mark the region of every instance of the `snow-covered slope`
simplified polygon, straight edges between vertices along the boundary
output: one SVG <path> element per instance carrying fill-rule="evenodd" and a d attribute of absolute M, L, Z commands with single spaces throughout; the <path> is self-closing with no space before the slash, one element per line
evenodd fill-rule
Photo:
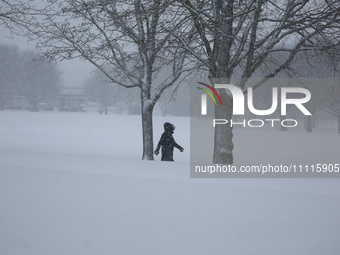
<path fill-rule="evenodd" d="M 336 179 L 189 179 L 189 118 L 155 117 L 154 122 L 155 145 L 161 135 L 163 122 L 170 121 L 176 125 L 175 140 L 186 149 L 183 153 L 175 151 L 175 162 L 160 162 L 160 156 L 153 162 L 141 161 L 142 143 L 140 116 L 129 116 L 47 112 L 34 113 L 26 112 L 6 111 L 0 113 L 0 255 L 47 255 L 154 254 L 236 254 L 315 255 L 340 254 L 340 245 L 338 241 L 340 234 L 340 181 Z M 307 134 L 300 132 L 282 133 L 274 130 L 275 134 L 258 131 L 258 135 L 267 141 L 261 151 L 245 142 L 249 133 L 235 129 L 235 159 L 251 152 L 252 159 L 260 159 L 265 152 L 268 157 L 280 157 L 287 161 L 295 157 L 315 158 L 318 153 L 324 153 L 325 147 L 308 146 L 307 151 L 285 151 L 284 157 L 274 152 L 272 143 L 292 141 L 315 141 L 333 141 L 336 145 L 339 138 L 336 134 L 320 133 Z M 328 149 L 333 157 L 339 152 L 338 147 L 333 145 Z"/>

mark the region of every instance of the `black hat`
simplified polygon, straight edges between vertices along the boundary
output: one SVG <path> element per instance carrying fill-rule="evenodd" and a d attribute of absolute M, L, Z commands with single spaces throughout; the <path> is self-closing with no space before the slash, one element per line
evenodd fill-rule
<path fill-rule="evenodd" d="M 175 130 L 175 126 L 172 124 L 168 122 L 165 122 L 164 125 L 164 129 L 165 131 L 169 131 L 173 132 Z"/>

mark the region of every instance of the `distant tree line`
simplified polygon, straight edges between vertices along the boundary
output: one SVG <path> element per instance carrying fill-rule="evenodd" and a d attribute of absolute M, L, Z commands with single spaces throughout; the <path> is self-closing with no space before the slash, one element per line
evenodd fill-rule
<path fill-rule="evenodd" d="M 139 100 L 138 89 L 132 88 L 128 90 L 123 87 L 113 83 L 99 70 L 93 72 L 91 76 L 85 81 L 83 93 L 87 96 L 87 101 L 93 102 L 100 103 L 102 109 L 100 113 L 108 114 L 108 106 L 115 106 L 118 114 L 128 113 L 129 114 L 139 114 L 141 111 L 134 111 L 133 108 L 136 107 L 140 107 Z"/>
<path fill-rule="evenodd" d="M 102 113 L 108 114 L 108 106 L 115 106 L 117 114 L 140 114 L 140 98 L 138 89 L 136 88 L 127 89 L 112 82 L 99 70 L 93 72 L 91 76 L 85 81 L 83 93 L 87 96 L 87 101 L 100 103 L 102 108 L 101 114 Z M 170 115 L 175 116 L 190 116 L 190 108 L 188 96 L 190 88 L 189 86 L 189 82 L 184 82 L 181 87 L 179 82 L 173 90 L 165 90 L 162 94 L 157 103 L 157 107 L 160 109 L 162 116 Z"/>
<path fill-rule="evenodd" d="M 41 54 L 34 50 L 28 50 L 20 51 L 18 47 L 4 44 L 0 44 L 0 110 L 4 110 L 11 97 L 16 96 L 21 96 L 27 99 L 29 110 L 34 111 L 38 111 L 40 102 L 49 98 L 52 98 L 55 94 L 59 92 L 61 84 L 61 73 L 58 69 L 55 63 L 49 62 L 43 59 Z"/>

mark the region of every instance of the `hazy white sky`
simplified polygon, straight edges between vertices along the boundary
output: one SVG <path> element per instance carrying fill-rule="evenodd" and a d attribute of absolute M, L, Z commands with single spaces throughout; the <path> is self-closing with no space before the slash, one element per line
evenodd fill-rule
<path fill-rule="evenodd" d="M 91 64 L 78 60 L 70 60 L 68 61 L 63 61 L 58 63 L 59 68 L 62 72 L 63 80 L 63 84 L 67 87 L 78 87 L 82 86 L 87 77 L 89 77 L 94 68 Z M 27 43 L 27 38 L 15 36 L 13 39 L 8 37 L 10 37 L 10 32 L 1 26 L 0 27 L 0 44 L 6 44 L 17 45 L 20 50 L 27 49 L 35 49 L 35 43 L 33 42 Z"/>

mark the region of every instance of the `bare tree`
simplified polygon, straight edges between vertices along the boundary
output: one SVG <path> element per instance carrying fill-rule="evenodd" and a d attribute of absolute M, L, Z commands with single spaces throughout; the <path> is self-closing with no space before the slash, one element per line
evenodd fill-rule
<path fill-rule="evenodd" d="M 101 104 L 102 108 L 104 108 L 104 112 L 107 116 L 108 112 L 108 108 L 109 104 L 113 101 L 115 90 L 114 84 L 111 83 L 106 80 L 108 78 L 101 72 L 95 72 L 90 79 L 88 79 L 85 83 L 84 91 L 89 97 L 91 99 Z"/>
<path fill-rule="evenodd" d="M 12 0 L 1 0 L 0 3 L 0 25 L 2 25 L 11 31 L 12 33 L 17 31 L 17 26 L 23 27 L 27 27 L 28 23 L 29 23 L 33 20 L 31 18 L 27 18 L 31 15 L 26 16 L 28 13 L 32 14 L 32 10 L 31 8 L 30 1 Z"/>
<path fill-rule="evenodd" d="M 18 82 L 18 73 L 19 65 L 18 61 L 19 55 L 19 51 L 16 46 L 4 45 L 0 45 L 0 110 L 4 110 L 7 102 L 10 96 L 13 95 L 16 86 Z"/>
<path fill-rule="evenodd" d="M 323 96 L 324 99 L 321 108 L 323 111 L 327 112 L 338 119 L 338 134 L 340 134 L 340 80 L 339 78 L 335 78 L 332 83 L 325 92 Z"/>
<path fill-rule="evenodd" d="M 229 83 L 231 77 L 240 78 L 237 83 L 238 87 L 244 90 L 248 81 L 266 62 L 272 64 L 267 66 L 263 80 L 254 85 L 254 89 L 260 86 L 268 79 L 274 77 L 281 71 L 289 67 L 297 54 L 302 51 L 315 50 L 323 50 L 331 48 L 339 43 L 340 2 L 336 0 L 290 0 L 286 1 L 280 0 L 245 0 L 241 1 L 235 0 L 177 0 L 187 11 L 191 18 L 188 20 L 197 31 L 196 45 L 189 45 L 179 38 L 185 48 L 202 64 L 207 68 L 212 83 Z M 213 161 L 216 163 L 233 164 L 233 155 L 232 128 L 228 125 L 217 125 L 215 129 L 214 152 Z M 232 98 L 223 90 L 219 89 L 219 93 L 222 99 L 223 105 L 215 108 L 215 119 L 231 119 L 233 109 Z M 282 60 L 275 59 L 275 52 L 286 52 L 286 58 Z"/>
<path fill-rule="evenodd" d="M 336 66 L 339 61 L 339 57 L 336 51 L 338 51 L 339 47 L 332 48 L 334 49 L 323 51 L 314 51 L 316 50 L 305 51 L 298 54 L 290 67 L 286 71 L 288 77 L 292 77 L 297 85 L 306 88 L 310 91 L 312 96 L 310 101 L 306 103 L 306 106 L 312 114 L 312 115 L 305 117 L 305 127 L 307 132 L 312 132 L 312 116 L 317 111 L 325 107 L 325 103 L 326 103 L 333 98 L 328 98 L 324 95 L 329 95 L 329 92 L 331 84 L 329 83 L 334 75 L 337 70 Z"/>
<path fill-rule="evenodd" d="M 29 107 L 31 111 L 39 111 L 39 102 L 50 97 L 59 91 L 60 85 L 60 72 L 57 68 L 55 63 L 49 63 L 41 61 L 41 54 L 33 50 L 21 51 L 15 46 L 5 45 L 0 45 L 0 110 L 4 110 L 7 102 L 11 96 L 17 95 L 26 97 L 29 103 Z"/>
<path fill-rule="evenodd" d="M 131 0 L 127 1 L 117 0 L 112 1 L 102 0 L 98 1 L 92 0 L 88 1 L 82 0 L 67 0 L 61 1 L 51 0 L 42 8 L 32 8 L 32 13 L 39 14 L 29 28 L 29 35 L 32 40 L 38 40 L 38 47 L 45 48 L 45 56 L 59 60 L 81 58 L 91 63 L 108 77 L 109 81 L 127 88 L 139 87 L 140 92 L 143 138 L 143 155 L 142 159 L 153 160 L 153 137 L 152 116 L 153 108 L 163 92 L 178 80 L 185 66 L 185 50 L 176 46 L 176 41 L 172 39 L 174 33 L 179 34 L 178 27 L 182 25 L 183 17 L 181 8 L 173 5 L 171 1 L 161 1 Z M 172 67 L 171 75 L 163 78 L 160 83 L 154 84 L 154 77 L 165 67 Z M 106 67 L 110 67 L 112 71 L 107 71 Z M 182 40 L 188 41 L 188 37 Z"/>
<path fill-rule="evenodd" d="M 43 61 L 40 53 L 33 50 L 24 50 L 20 55 L 20 68 L 18 69 L 19 83 L 19 88 L 20 92 L 23 96 L 27 98 L 29 105 L 29 109 L 34 112 L 39 110 L 39 103 L 44 99 L 50 98 L 54 95 L 59 92 L 61 83 L 60 72 L 57 68 L 56 64 L 52 62 Z"/>
<path fill-rule="evenodd" d="M 319 92 L 320 98 L 318 102 L 318 106 L 321 110 L 326 112 L 330 114 L 338 119 L 338 132 L 340 135 L 340 69 L 339 71 L 340 65 L 340 57 L 338 53 L 340 48 L 334 48 L 336 49 L 331 49 L 325 52 L 317 52 L 315 58 L 317 62 L 316 67 L 313 69 L 315 73 L 320 73 L 320 70 L 323 70 L 322 73 L 324 75 L 328 78 L 326 83 L 327 87 L 321 92 Z"/>

